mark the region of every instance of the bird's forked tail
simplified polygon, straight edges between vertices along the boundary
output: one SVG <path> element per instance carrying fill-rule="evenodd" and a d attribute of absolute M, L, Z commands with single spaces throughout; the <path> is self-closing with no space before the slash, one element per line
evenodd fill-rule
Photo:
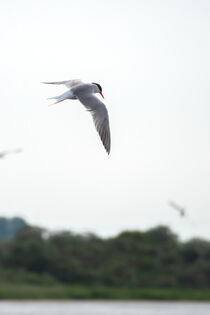
<path fill-rule="evenodd" d="M 72 92 L 70 91 L 68 91 L 58 96 L 47 98 L 49 99 L 53 99 L 56 101 L 52 104 L 50 105 L 53 105 L 63 101 L 67 99 L 72 99 Z"/>
<path fill-rule="evenodd" d="M 46 99 L 51 100 L 52 99 L 56 101 L 48 106 L 51 106 L 63 101 L 65 99 L 60 99 L 59 96 L 54 96 L 56 97 L 51 97 Z"/>

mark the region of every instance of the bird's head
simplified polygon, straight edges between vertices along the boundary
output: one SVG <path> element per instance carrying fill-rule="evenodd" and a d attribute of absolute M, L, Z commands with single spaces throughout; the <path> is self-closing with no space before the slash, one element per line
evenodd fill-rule
<path fill-rule="evenodd" d="M 96 87 L 96 93 L 98 93 L 104 98 L 103 94 L 102 93 L 102 88 L 100 84 L 96 83 L 91 83 L 94 84 Z"/>

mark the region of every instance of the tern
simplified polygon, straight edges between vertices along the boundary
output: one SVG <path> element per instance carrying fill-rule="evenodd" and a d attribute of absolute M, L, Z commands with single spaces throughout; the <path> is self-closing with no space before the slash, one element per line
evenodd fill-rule
<path fill-rule="evenodd" d="M 186 215 L 185 210 L 185 208 L 180 206 L 174 202 L 173 201 L 169 201 L 168 204 L 172 207 L 178 211 L 179 211 L 180 215 L 180 216 L 184 217 Z"/>
<path fill-rule="evenodd" d="M 102 92 L 102 87 L 97 83 L 85 83 L 80 80 L 66 80 L 68 81 L 52 82 L 42 82 L 46 84 L 65 85 L 68 89 L 68 91 L 58 96 L 52 97 L 48 99 L 55 99 L 55 104 L 63 101 L 68 99 L 73 100 L 79 100 L 92 115 L 95 126 L 98 132 L 102 142 L 108 154 L 110 153 L 111 144 L 111 140 L 109 123 L 109 119 L 108 112 L 104 103 L 99 100 L 100 99 L 93 94 L 99 93 L 104 99 Z"/>
<path fill-rule="evenodd" d="M 15 154 L 20 153 L 23 151 L 21 150 L 23 149 L 19 148 L 14 150 L 1 151 L 0 154 L 0 159 L 2 159 L 6 157 L 6 156 L 10 154 Z"/>

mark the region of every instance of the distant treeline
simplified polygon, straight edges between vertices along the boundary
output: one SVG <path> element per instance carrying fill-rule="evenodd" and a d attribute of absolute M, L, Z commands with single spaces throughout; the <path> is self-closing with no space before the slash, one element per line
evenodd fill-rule
<path fill-rule="evenodd" d="M 25 221 L 21 218 L 17 217 L 11 218 L 11 219 L 3 217 L 0 217 L 0 240 L 9 240 L 15 237 L 16 233 L 21 229 L 27 225 Z"/>
<path fill-rule="evenodd" d="M 142 288 L 210 288 L 210 242 L 196 238 L 186 242 L 180 242 L 177 237 L 168 227 L 159 226 L 145 232 L 137 231 L 125 231 L 115 237 L 105 239 L 93 234 L 76 234 L 69 232 L 50 233 L 38 227 L 26 225 L 17 232 L 15 237 L 9 240 L 0 242 L 0 282 L 11 282 L 40 283 L 49 284 L 57 282 L 74 285 L 119 287 Z"/>

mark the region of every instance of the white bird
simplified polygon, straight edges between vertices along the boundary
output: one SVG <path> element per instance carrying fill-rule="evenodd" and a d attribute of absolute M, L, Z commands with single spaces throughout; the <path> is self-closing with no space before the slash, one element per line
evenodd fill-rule
<path fill-rule="evenodd" d="M 174 202 L 172 201 L 168 201 L 168 204 L 172 207 L 178 211 L 179 211 L 180 215 L 180 216 L 184 217 L 186 215 L 185 208 L 180 206 Z"/>
<path fill-rule="evenodd" d="M 46 84 L 51 84 L 64 85 L 70 90 L 58 96 L 52 97 L 49 99 L 55 99 L 56 101 L 54 105 L 67 99 L 73 100 L 78 99 L 86 108 L 92 115 L 95 126 L 98 132 L 102 142 L 108 154 L 110 153 L 111 144 L 111 140 L 109 123 L 109 119 L 107 110 L 103 102 L 102 102 L 93 94 L 99 93 L 104 99 L 101 86 L 97 83 L 85 83 L 80 80 L 67 80 L 69 81 L 51 82 L 42 82 Z"/>
<path fill-rule="evenodd" d="M 23 152 L 22 151 L 22 149 L 20 148 L 12 150 L 2 151 L 0 153 L 0 159 L 2 159 L 6 157 L 6 156 L 10 154 L 15 154 Z"/>

